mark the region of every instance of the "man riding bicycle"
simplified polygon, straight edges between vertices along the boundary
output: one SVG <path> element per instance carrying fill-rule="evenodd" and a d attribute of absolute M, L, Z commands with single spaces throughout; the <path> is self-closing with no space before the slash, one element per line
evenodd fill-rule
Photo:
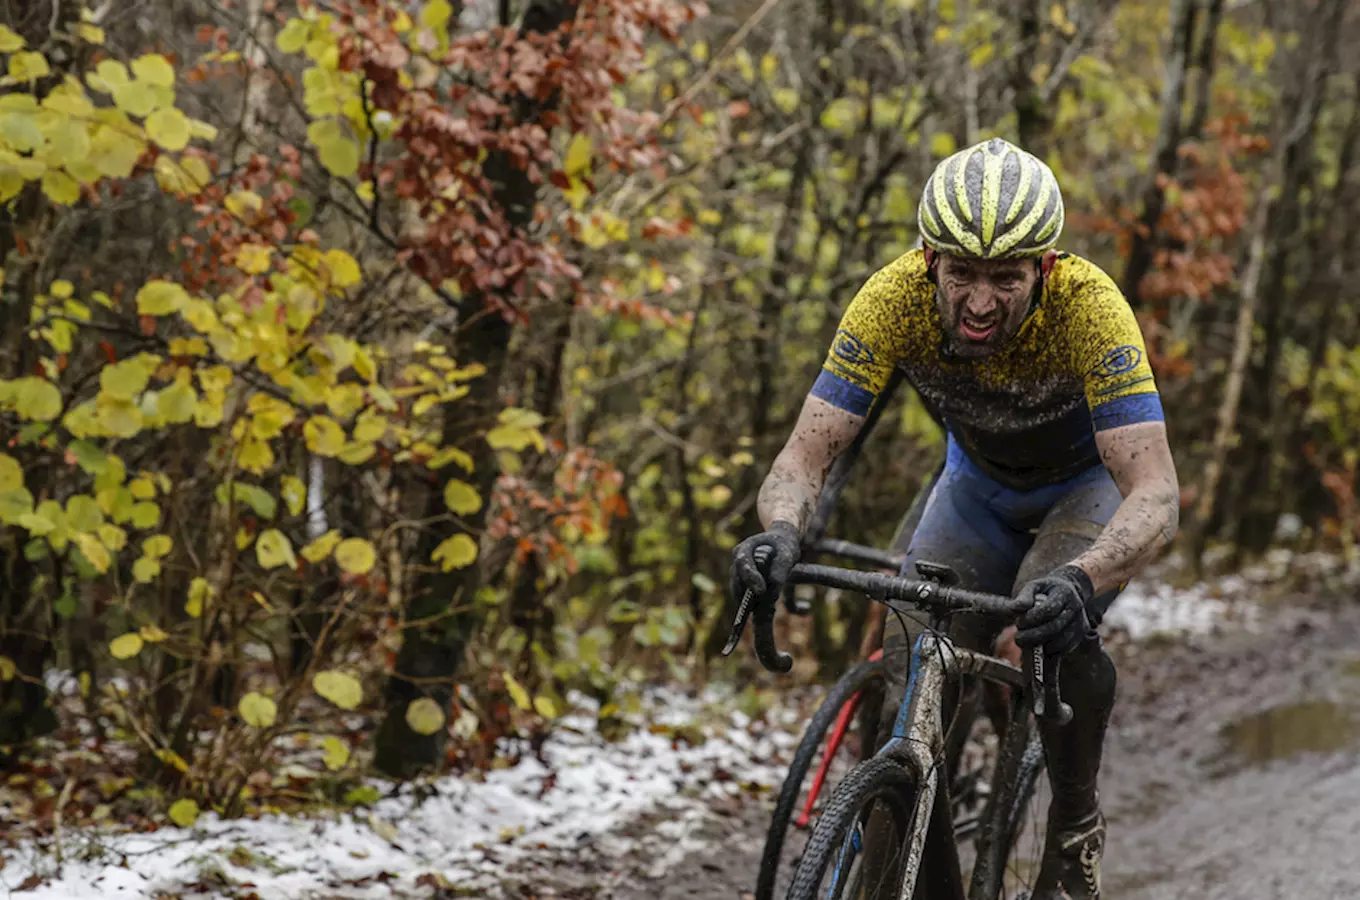
<path fill-rule="evenodd" d="M 939 164 L 925 185 L 917 217 L 924 248 L 908 252 L 873 275 L 852 301 L 791 435 L 762 486 L 757 510 L 765 529 L 734 549 L 733 589 L 773 597 L 799 559 L 801 539 L 833 460 L 852 442 L 895 368 L 899 368 L 947 431 L 946 463 L 924 506 L 908 548 L 904 574 L 920 559 L 949 565 L 967 589 L 1026 597 L 1033 605 L 1019 621 L 1014 643 L 1063 657 L 1059 688 L 1075 714 L 1068 725 L 1039 722 L 1052 791 L 1045 853 L 1033 900 L 1097 899 L 1106 824 L 1098 805 L 1097 776 L 1115 689 L 1115 669 L 1095 630 L 1122 585 L 1174 537 L 1178 526 L 1179 489 L 1156 388 L 1137 321 L 1115 283 L 1092 262 L 1055 250 L 1065 213 L 1056 178 L 1042 160 L 996 137 L 955 154 Z M 888 731 L 905 689 L 906 633 L 891 617 L 884 638 L 889 694 L 883 706 Z M 950 638 L 971 650 L 992 649 L 1002 635 L 998 622 L 960 614 L 950 624 Z M 753 554 L 760 545 L 773 551 L 763 574 Z"/>

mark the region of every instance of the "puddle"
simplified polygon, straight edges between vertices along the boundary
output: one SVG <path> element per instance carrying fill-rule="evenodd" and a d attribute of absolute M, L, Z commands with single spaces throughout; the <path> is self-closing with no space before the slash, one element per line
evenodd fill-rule
<path fill-rule="evenodd" d="M 1221 731 L 1225 751 L 1217 761 L 1220 765 L 1216 774 L 1227 774 L 1247 766 L 1258 766 L 1305 753 L 1331 753 L 1360 745 L 1360 714 L 1355 707 L 1326 700 L 1313 700 L 1270 708 L 1232 723 Z"/>
<path fill-rule="evenodd" d="M 1161 637 L 1177 637 L 1201 635 L 1232 628 L 1252 629 L 1257 625 L 1260 611 L 1256 604 L 1246 600 L 1245 582 L 1238 578 L 1228 577 L 1211 584 L 1200 583 L 1188 588 L 1179 589 L 1165 583 L 1135 581 L 1125 589 L 1111 607 L 1104 620 L 1110 628 L 1125 631 L 1135 641 Z"/>

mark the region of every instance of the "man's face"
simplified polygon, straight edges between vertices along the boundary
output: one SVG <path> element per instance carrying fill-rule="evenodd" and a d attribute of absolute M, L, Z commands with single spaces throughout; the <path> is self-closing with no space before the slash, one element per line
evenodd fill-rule
<path fill-rule="evenodd" d="M 1020 329 L 1028 310 L 1032 294 L 1039 277 L 1039 266 L 1034 259 L 978 260 L 939 254 L 936 264 L 937 285 L 936 300 L 942 323 L 957 353 L 962 356 L 978 358 L 993 354 Z"/>

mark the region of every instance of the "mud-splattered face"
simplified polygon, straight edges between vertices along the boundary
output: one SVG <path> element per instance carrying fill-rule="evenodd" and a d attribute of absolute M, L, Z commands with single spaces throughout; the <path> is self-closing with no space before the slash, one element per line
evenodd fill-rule
<path fill-rule="evenodd" d="M 977 260 L 941 254 L 935 264 L 937 281 L 936 302 L 943 326 L 958 354 L 965 357 L 980 358 L 994 353 L 1016 334 L 1024 320 L 1039 276 L 1039 265 L 1032 259 Z"/>

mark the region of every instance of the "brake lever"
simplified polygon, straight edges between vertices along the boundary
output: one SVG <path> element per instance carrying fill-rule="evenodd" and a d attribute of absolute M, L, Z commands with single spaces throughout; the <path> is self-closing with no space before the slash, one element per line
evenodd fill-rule
<path fill-rule="evenodd" d="M 752 589 L 746 588 L 737 609 L 728 639 L 721 651 L 721 655 L 725 657 L 730 655 L 738 645 L 751 612 L 752 605 L 757 596 Z M 753 552 L 757 566 L 763 568 L 773 555 L 773 549 L 767 545 L 761 545 Z"/>
<path fill-rule="evenodd" d="M 1042 647 L 1035 647 L 1031 649 L 1032 659 L 1032 677 L 1034 686 L 1033 713 L 1036 719 L 1049 718 L 1059 725 L 1066 725 L 1073 717 L 1072 707 L 1061 699 L 1059 684 L 1061 656 L 1046 657 Z"/>

